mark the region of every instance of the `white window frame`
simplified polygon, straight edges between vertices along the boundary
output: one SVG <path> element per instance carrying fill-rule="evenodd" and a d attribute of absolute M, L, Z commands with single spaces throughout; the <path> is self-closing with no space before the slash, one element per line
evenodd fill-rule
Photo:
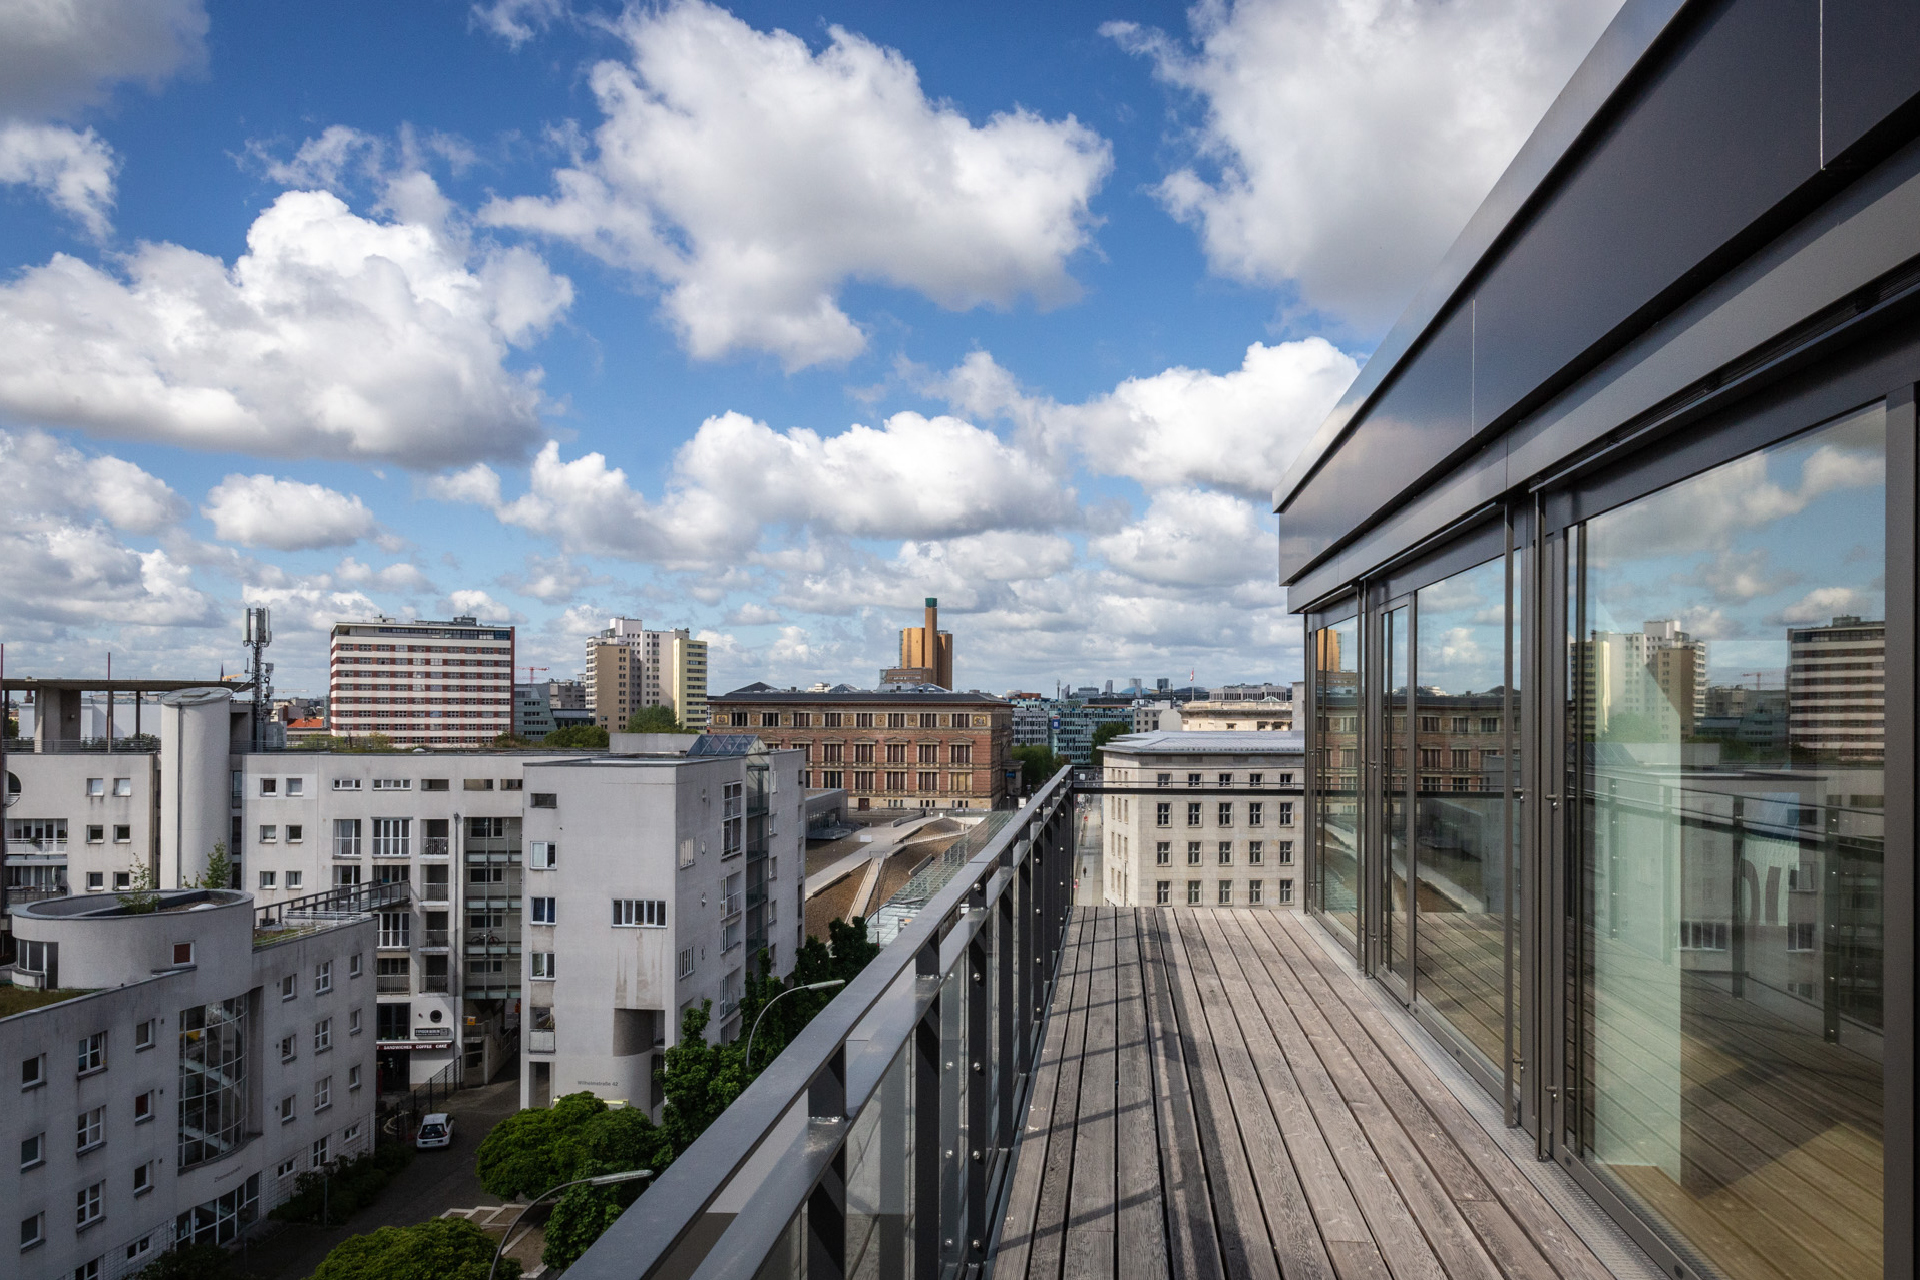
<path fill-rule="evenodd" d="M 665 900 L 645 899 L 613 899 L 613 928 L 667 928 L 667 904 Z"/>

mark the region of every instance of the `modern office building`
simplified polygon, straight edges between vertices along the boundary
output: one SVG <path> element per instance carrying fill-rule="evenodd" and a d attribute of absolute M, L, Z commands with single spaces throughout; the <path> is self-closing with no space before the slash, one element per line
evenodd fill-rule
<path fill-rule="evenodd" d="M 752 733 L 708 735 L 618 735 L 611 755 L 541 763 L 528 767 L 525 987 L 523 1106 L 543 1105 L 562 1094 L 583 1090 L 657 1114 L 659 1054 L 678 1042 L 683 1012 L 711 1001 L 708 1039 L 734 1039 L 746 976 L 764 953 L 771 974 L 786 975 L 803 940 L 807 800 L 799 751 L 769 749 Z"/>
<path fill-rule="evenodd" d="M 335 622 L 330 638 L 330 701 L 332 733 L 344 737 L 386 736 L 399 745 L 451 748 L 480 746 L 511 730 L 515 632 L 511 625 L 485 624 L 468 615 L 445 621 L 422 621 L 406 624 L 387 619 Z"/>
<path fill-rule="evenodd" d="M 707 724 L 707 646 L 685 630 L 646 630 L 640 619 L 617 617 L 586 641 L 585 702 L 596 723 L 612 732 L 622 731 L 631 716 L 646 706 L 666 706 L 685 728 L 698 731 Z"/>
<path fill-rule="evenodd" d="M 1105 745 L 1100 781 L 1106 790 L 1101 802 L 1104 900 L 1111 905 L 1129 907 L 1178 906 L 1295 908 L 1298 903 L 1300 817 L 1304 792 L 1304 747 L 1298 734 L 1221 730 L 1201 736 L 1175 731 L 1123 735 Z"/>
<path fill-rule="evenodd" d="M 549 682 L 514 685 L 513 732 L 515 736 L 531 741 L 538 741 L 556 727 L 549 699 Z"/>
<path fill-rule="evenodd" d="M 925 614 L 923 626 L 902 629 L 900 636 L 900 658 L 898 668 L 883 670 L 880 674 L 880 683 L 890 685 L 928 684 L 950 691 L 954 686 L 953 641 L 951 634 L 938 628 L 938 599 L 929 596 L 924 602 Z"/>
<path fill-rule="evenodd" d="M 0 1198 L 18 1229 L 18 1251 L 5 1273 L 26 1280 L 110 1280 L 135 1273 L 177 1243 L 229 1243 L 294 1191 L 297 1176 L 372 1147 L 375 1107 L 373 967 L 376 928 L 366 893 L 321 896 L 265 914 L 245 892 L 174 889 L 136 901 L 112 895 L 46 899 L 13 908 L 19 957 L 11 972 L 9 1007 L 24 1010 L 0 1019 L 0 1060 L 9 1065 L 8 1100 L 0 1115 L 8 1159 L 0 1162 Z"/>
<path fill-rule="evenodd" d="M 1013 721 L 1013 706 L 991 695 L 934 690 L 874 691 L 838 686 L 826 692 L 780 690 L 759 682 L 712 699 L 715 733 L 757 733 L 775 747 L 791 747 L 802 752 L 803 786 L 846 790 L 853 809 L 993 809 L 1009 794 Z"/>
<path fill-rule="evenodd" d="M 1448 1047 L 1536 1151 L 1571 1176 L 1670 1276 L 1750 1280 L 1858 1280 L 1914 1276 L 1915 383 L 1920 381 L 1920 146 L 1920 11 L 1908 4 L 1629 0 L 1427 284 L 1275 491 L 1283 581 L 1307 632 L 1305 906 L 1361 968 Z M 1769 725 L 1768 698 L 1720 693 L 1786 690 L 1789 731 Z"/>

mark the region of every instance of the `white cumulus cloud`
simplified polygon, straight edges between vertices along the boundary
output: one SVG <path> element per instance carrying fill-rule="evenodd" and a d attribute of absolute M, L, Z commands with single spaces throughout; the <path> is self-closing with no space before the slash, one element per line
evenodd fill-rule
<path fill-rule="evenodd" d="M 1269 345 L 1251 344 L 1239 369 L 1220 374 L 1177 366 L 1149 376 L 1125 379 L 1112 391 L 1073 405 L 1026 394 L 988 352 L 976 352 L 929 388 L 965 413 L 1012 418 L 1045 442 L 1049 452 L 1072 449 L 1092 471 L 1129 477 L 1148 487 L 1205 484 L 1264 500 L 1357 373 L 1359 363 L 1320 337 Z"/>
<path fill-rule="evenodd" d="M 129 80 L 154 88 L 179 71 L 196 68 L 204 62 L 208 20 L 202 0 L 17 0 L 0 6 L 0 114 L 57 114 L 98 102 L 110 85 Z"/>
<path fill-rule="evenodd" d="M 40 431 L 0 432 L 0 565 L 4 566 L 8 619 L 22 637 L 45 636 L 62 627 L 107 625 L 200 626 L 212 620 L 213 601 L 192 584 L 192 568 L 160 548 L 142 550 L 127 544 L 119 535 L 162 533 L 184 513 L 183 505 L 167 484 L 128 461 L 110 456 L 90 456 Z"/>
<path fill-rule="evenodd" d="M 1118 531 L 1092 540 L 1091 546 L 1114 570 L 1146 582 L 1175 586 L 1225 587 L 1266 576 L 1277 581 L 1277 559 L 1273 535 L 1252 503 L 1230 495 L 1195 489 L 1169 489 L 1154 494 L 1143 517 Z"/>
<path fill-rule="evenodd" d="M 472 5 L 470 12 L 473 24 L 505 41 L 513 48 L 517 49 L 564 14 L 563 0 L 491 0 L 490 3 Z"/>
<path fill-rule="evenodd" d="M 571 303 L 571 285 L 524 248 L 476 252 L 432 226 L 361 219 L 328 192 L 288 192 L 259 216 L 248 233 L 248 251 L 233 264 L 171 244 L 144 244 L 125 259 L 123 278 L 63 254 L 0 287 L 0 418 L 77 427 L 99 434 L 270 456 L 380 459 L 425 468 L 520 454 L 538 437 L 539 372 L 506 368 L 510 348 L 539 336 Z"/>
<path fill-rule="evenodd" d="M 90 128 L 81 131 L 64 125 L 0 120 L 0 183 L 31 186 L 56 208 L 73 218 L 87 233 L 97 239 L 105 237 L 110 229 L 110 212 L 114 202 L 114 179 L 117 163 L 110 147 Z"/>
<path fill-rule="evenodd" d="M 482 210 L 482 219 L 558 237 L 660 282 L 666 315 L 694 356 L 711 359 L 739 350 L 771 351 L 790 369 L 845 360 L 864 349 L 866 334 L 839 306 L 839 291 L 850 281 L 871 281 L 917 291 L 948 309 L 1011 305 L 1025 295 L 1050 306 L 1079 296 L 1066 263 L 1090 238 L 1089 202 L 1112 166 L 1105 140 L 1071 117 L 1050 121 L 1022 108 L 993 114 L 982 126 L 926 95 L 906 58 L 836 26 L 818 55 L 787 31 L 761 32 L 702 0 L 679 0 L 659 8 L 630 8 L 617 27 L 630 45 L 631 63 L 601 62 L 590 78 L 605 120 L 569 166 L 556 171 L 552 196 L 499 199 Z"/>
<path fill-rule="evenodd" d="M 1196 96 L 1204 107 L 1195 163 L 1170 173 L 1158 190 L 1170 212 L 1197 228 L 1213 270 L 1245 281 L 1296 285 L 1301 302 L 1374 332 L 1395 318 L 1462 228 L 1619 7 L 1621 0 L 1208 0 L 1191 8 L 1192 45 L 1128 23 L 1109 23 L 1102 31 L 1150 58 L 1161 79 Z"/>
<path fill-rule="evenodd" d="M 217 537 L 246 546 L 289 551 L 349 545 L 374 533 L 376 526 L 374 515 L 359 498 L 319 485 L 258 474 L 249 476 L 233 474 L 211 490 L 202 511 L 213 523 Z"/>
<path fill-rule="evenodd" d="M 0 6 L 0 184 L 23 185 L 36 191 L 54 207 L 74 219 L 89 236 L 102 240 L 109 232 L 117 164 L 111 148 L 94 131 L 49 122 L 103 101 L 115 83 L 137 81 L 154 90 L 174 73 L 203 64 L 208 20 L 201 0 L 16 0 Z"/>

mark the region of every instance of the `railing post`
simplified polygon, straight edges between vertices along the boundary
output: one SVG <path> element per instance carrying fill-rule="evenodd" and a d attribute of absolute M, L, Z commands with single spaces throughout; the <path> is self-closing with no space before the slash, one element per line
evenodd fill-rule
<path fill-rule="evenodd" d="M 844 1143 L 807 1198 L 807 1274 L 810 1280 L 841 1280 L 845 1273 L 846 1215 L 846 1153 Z M 832 1056 L 827 1066 L 812 1080 L 808 1092 L 809 1124 L 846 1124 L 846 1050 L 843 1042 Z"/>
<path fill-rule="evenodd" d="M 996 1144 L 995 1135 L 989 1131 L 989 1093 L 986 1067 L 992 1056 L 992 1024 L 988 1016 L 988 952 L 983 936 L 988 923 L 985 880 L 977 882 L 970 897 L 970 910 L 978 917 L 978 926 L 967 948 L 965 960 L 969 989 L 966 1003 L 967 1021 L 964 1058 L 967 1106 L 965 1167 L 967 1248 L 961 1256 L 972 1266 L 984 1265 L 991 1232 L 988 1217 L 988 1181 Z"/>
<path fill-rule="evenodd" d="M 933 986 L 935 994 L 915 1029 L 913 1038 L 912 1071 L 913 1148 L 912 1152 L 913 1276 L 916 1280 L 935 1280 L 938 1274 L 943 1228 L 940 1199 L 940 1067 L 941 1059 L 939 938 L 937 934 L 922 947 L 915 960 L 916 982 Z"/>
<path fill-rule="evenodd" d="M 1013 1113 L 1019 1079 L 1026 1071 L 1024 1047 L 1017 1032 L 1021 1024 L 1015 1002 L 1018 955 L 1015 902 L 1018 890 L 1018 876 L 1010 876 L 995 905 L 996 1001 L 998 1016 L 988 1060 L 997 1064 L 997 1122 L 994 1135 L 994 1159 L 1010 1154 L 1016 1130 Z M 1013 847 L 1010 843 L 1005 866 L 1011 863 Z"/>

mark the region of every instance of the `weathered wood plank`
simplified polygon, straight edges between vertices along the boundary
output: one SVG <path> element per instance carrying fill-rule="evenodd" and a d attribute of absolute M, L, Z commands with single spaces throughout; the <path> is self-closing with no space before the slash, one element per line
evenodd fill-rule
<path fill-rule="evenodd" d="M 1215 1280 L 1224 1273 L 1199 1127 L 1163 949 L 1166 911 L 1153 910 L 1140 913 L 1149 1030 L 1153 1054 L 1153 1073 L 1159 1122 L 1161 1173 L 1166 1201 L 1168 1255 L 1172 1280 Z"/>
<path fill-rule="evenodd" d="M 1273 1247 L 1267 1236 L 1246 1153 L 1234 1128 L 1218 1060 L 1199 1008 L 1199 995 L 1178 926 L 1179 909 L 1163 912 L 1162 948 L 1199 1126 L 1201 1151 L 1206 1164 L 1224 1275 L 1234 1280 L 1244 1277 L 1278 1280 L 1280 1273 Z"/>
<path fill-rule="evenodd" d="M 1391 1072 L 1407 1086 L 1481 1179 L 1491 1196 L 1521 1228 L 1557 1274 L 1568 1280 L 1611 1280 L 1611 1274 L 1511 1161 L 1369 1000 L 1367 996 L 1306 931 L 1315 927 L 1298 917 L 1276 913 L 1262 922 L 1285 962 L 1334 1031 L 1368 1054 L 1381 1073 Z"/>
<path fill-rule="evenodd" d="M 1167 1280 L 1169 1269 L 1159 1146 L 1163 1140 L 1157 1121 L 1154 1074 L 1147 1016 L 1139 912 L 1119 912 L 1115 927 L 1116 1045 L 1116 1106 L 1117 1277 L 1121 1280 Z"/>
<path fill-rule="evenodd" d="M 1113 908 L 1095 907 L 1089 941 L 1081 944 L 1091 952 L 1090 994 L 1085 1013 L 1085 1031 L 1064 1254 L 1064 1280 L 1112 1280 L 1114 1269 L 1116 1190 L 1115 1102 L 1116 1038 L 1114 941 L 1115 917 Z"/>
<path fill-rule="evenodd" d="M 1219 1060 L 1235 1133 L 1221 1133 L 1220 1141 L 1237 1140 L 1245 1146 L 1253 1181 L 1282 1274 L 1290 1278 L 1306 1275 L 1335 1274 L 1296 1164 L 1268 1103 L 1260 1074 L 1256 1071 L 1232 1003 L 1236 994 L 1228 989 L 1212 954 L 1208 926 L 1215 921 L 1216 912 L 1185 912 L 1177 921 L 1199 993 L 1198 1008 Z"/>
<path fill-rule="evenodd" d="M 1304 1101 L 1326 1141 L 1337 1171 L 1332 1176 L 1346 1185 L 1366 1223 L 1366 1239 L 1393 1260 L 1394 1271 L 1404 1280 L 1443 1280 L 1444 1270 L 1424 1236 L 1394 1177 L 1388 1171 L 1328 1069 L 1309 1026 L 1303 1026 L 1287 990 L 1277 987 L 1264 961 L 1258 938 L 1246 933 L 1243 921 L 1222 921 L 1221 929 L 1240 933 L 1237 948 L 1229 938 L 1222 951 L 1243 963 L 1245 972 L 1258 976 L 1266 996 L 1258 1003 L 1270 1033 L 1287 1058 Z"/>
<path fill-rule="evenodd" d="M 1027 1267 L 1029 1280 L 1057 1280 L 1060 1274 L 1074 1154 L 1074 1143 L 1086 1023 L 1085 1008 L 1091 983 L 1089 938 L 1092 925 L 1089 908 L 1073 909 L 1074 932 L 1066 942 L 1077 958 L 1076 980 L 1065 994 L 1057 985 L 1053 1015 L 1063 1020 L 1062 1050 Z"/>

